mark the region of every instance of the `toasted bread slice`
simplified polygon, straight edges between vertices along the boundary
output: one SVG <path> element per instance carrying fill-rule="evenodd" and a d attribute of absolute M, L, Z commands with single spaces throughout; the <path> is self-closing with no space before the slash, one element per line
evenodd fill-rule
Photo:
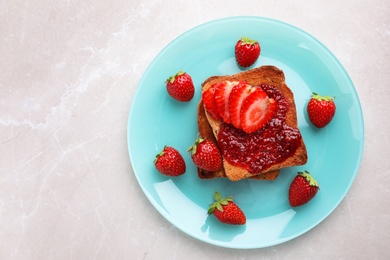
<path fill-rule="evenodd" d="M 217 141 L 214 135 L 211 127 L 206 116 L 205 111 L 202 100 L 198 103 L 198 127 L 199 135 L 204 139 L 208 139 L 212 141 L 217 145 Z M 222 177 L 226 178 L 227 177 L 223 168 L 217 171 L 213 172 L 203 170 L 198 167 L 198 174 L 199 178 L 204 179 L 212 179 Z M 279 174 L 280 170 L 272 170 L 274 171 L 269 171 L 261 174 L 249 177 L 250 179 L 259 180 L 275 180 Z"/>
<path fill-rule="evenodd" d="M 285 77 L 283 71 L 273 66 L 263 66 L 257 68 L 238 73 L 233 75 L 221 76 L 214 76 L 207 79 L 202 83 L 202 91 L 204 91 L 211 87 L 215 83 L 227 80 L 230 81 L 244 81 L 249 84 L 255 86 L 266 84 L 270 85 L 280 90 L 285 98 L 287 98 L 290 103 L 286 115 L 286 125 L 295 129 L 300 133 L 298 127 L 295 102 L 294 101 L 294 96 L 292 92 L 285 83 Z M 303 138 L 300 138 L 300 142 L 298 147 L 293 154 L 292 154 L 283 161 L 274 164 L 261 172 L 251 173 L 242 167 L 238 167 L 233 165 L 223 158 L 223 174 L 219 173 L 222 177 L 224 173 L 232 181 L 237 181 L 242 179 L 260 175 L 266 172 L 277 170 L 287 167 L 301 165 L 305 164 L 307 161 L 307 153 Z M 214 136 L 216 141 L 218 139 L 218 134 L 223 123 L 222 121 L 216 120 L 205 110 L 204 113 Z M 199 119 L 204 121 L 204 118 Z"/>

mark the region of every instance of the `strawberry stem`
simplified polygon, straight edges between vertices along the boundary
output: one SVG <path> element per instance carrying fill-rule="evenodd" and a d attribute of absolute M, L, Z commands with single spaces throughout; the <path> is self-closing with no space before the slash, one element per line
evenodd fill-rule
<path fill-rule="evenodd" d="M 214 194 L 214 197 L 215 201 L 219 201 L 223 198 L 222 197 L 220 193 L 216 191 Z"/>
<path fill-rule="evenodd" d="M 199 137 L 195 140 L 194 144 L 187 149 L 187 152 L 190 152 L 192 156 L 193 155 L 197 152 L 196 151 L 197 147 L 200 143 L 204 141 L 205 140 L 200 137 Z"/>
<path fill-rule="evenodd" d="M 181 75 L 185 74 L 185 72 L 180 70 L 180 71 L 176 73 L 176 74 L 169 77 L 166 81 L 167 82 L 173 83 L 175 81 L 176 77 L 180 76 Z"/>
<path fill-rule="evenodd" d="M 241 39 L 241 45 L 250 44 L 252 45 L 256 43 L 257 41 L 252 39 L 245 36 L 244 35 Z"/>
<path fill-rule="evenodd" d="M 308 181 L 310 186 L 314 186 L 319 187 L 319 185 L 317 181 L 313 178 L 307 170 L 303 171 L 305 172 L 298 172 L 298 174 L 302 176 Z"/>
<path fill-rule="evenodd" d="M 153 163 L 156 163 L 157 159 L 161 156 L 165 154 L 165 151 L 166 145 L 165 145 L 161 152 L 156 155 L 154 160 Z"/>
<path fill-rule="evenodd" d="M 330 96 L 322 96 L 314 92 L 312 92 L 312 98 L 313 98 L 319 101 L 324 101 L 322 100 L 329 101 L 333 101 L 334 98 Z"/>
<path fill-rule="evenodd" d="M 224 198 L 222 198 L 221 194 L 217 191 L 215 191 L 214 196 L 215 202 L 209 206 L 208 212 L 209 216 L 211 214 L 215 211 L 216 207 L 219 211 L 223 212 L 223 208 L 222 206 L 228 205 L 229 201 L 233 201 L 233 197 L 231 196 Z"/>

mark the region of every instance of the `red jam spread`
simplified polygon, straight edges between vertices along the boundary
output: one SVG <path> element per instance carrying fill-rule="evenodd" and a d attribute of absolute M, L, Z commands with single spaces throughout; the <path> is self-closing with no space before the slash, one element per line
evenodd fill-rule
<path fill-rule="evenodd" d="M 298 129 L 292 128 L 286 124 L 286 114 L 288 109 L 291 104 L 289 100 L 284 96 L 282 92 L 275 87 L 264 84 L 258 87 L 263 89 L 269 97 L 274 99 L 277 103 L 277 108 L 274 117 L 263 127 L 254 133 L 248 134 L 241 130 L 236 128 L 230 124 L 223 123 L 218 134 L 218 143 L 224 158 L 233 165 L 239 167 L 244 168 L 250 173 L 257 173 L 265 170 L 275 164 L 282 162 L 293 154 L 299 146 L 302 137 Z"/>

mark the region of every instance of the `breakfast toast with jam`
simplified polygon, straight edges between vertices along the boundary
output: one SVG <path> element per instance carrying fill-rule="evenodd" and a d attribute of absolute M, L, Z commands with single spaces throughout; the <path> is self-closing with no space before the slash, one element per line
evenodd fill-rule
<path fill-rule="evenodd" d="M 298 128 L 296 110 L 293 93 L 286 84 L 283 71 L 273 66 L 263 66 L 232 75 L 222 76 L 214 76 L 207 79 L 202 83 L 202 98 L 198 106 L 198 127 L 200 136 L 211 140 L 217 144 L 223 159 L 223 167 L 215 172 L 208 172 L 198 169 L 199 178 L 208 179 L 222 177 L 226 177 L 233 181 L 237 181 L 246 178 L 265 180 L 273 180 L 279 175 L 280 169 L 292 166 L 302 165 L 307 162 L 307 153 L 304 141 Z"/>

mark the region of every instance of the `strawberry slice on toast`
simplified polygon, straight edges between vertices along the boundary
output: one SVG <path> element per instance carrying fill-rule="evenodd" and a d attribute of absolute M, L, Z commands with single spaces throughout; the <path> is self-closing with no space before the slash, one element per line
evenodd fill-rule
<path fill-rule="evenodd" d="M 274 99 L 268 97 L 266 93 L 260 88 L 255 88 L 255 90 L 246 97 L 242 104 L 240 117 L 241 123 L 241 127 L 245 132 L 250 133 L 257 131 L 261 128 L 271 120 L 275 112 L 277 105 Z"/>
<path fill-rule="evenodd" d="M 238 84 L 238 82 L 236 81 L 221 81 L 223 82 L 216 83 L 214 87 L 215 87 L 215 99 L 218 110 L 221 117 L 225 123 L 230 123 L 231 119 L 229 111 L 229 97 L 232 90 L 234 86 Z"/>
<path fill-rule="evenodd" d="M 241 108 L 242 104 L 245 99 L 250 93 L 252 89 L 251 86 L 244 82 L 239 82 L 239 84 L 235 85 L 231 91 L 228 102 L 229 104 L 229 111 L 231 120 L 231 124 L 232 124 L 237 128 L 241 129 L 241 119 L 240 121 L 241 113 Z"/>
<path fill-rule="evenodd" d="M 210 87 L 210 88 L 203 92 L 202 95 L 202 100 L 206 110 L 209 112 L 214 119 L 219 120 L 221 119 L 221 117 L 219 113 L 215 98 L 215 92 L 216 88 L 214 87 Z"/>

